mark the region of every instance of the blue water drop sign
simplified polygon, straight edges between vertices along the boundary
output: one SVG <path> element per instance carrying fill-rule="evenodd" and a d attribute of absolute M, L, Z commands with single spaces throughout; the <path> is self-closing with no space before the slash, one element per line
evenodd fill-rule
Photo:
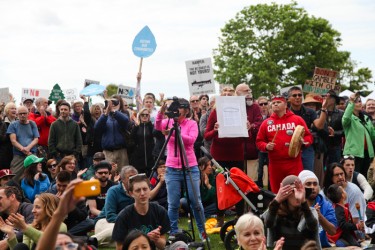
<path fill-rule="evenodd" d="M 157 45 L 156 42 L 155 38 L 148 26 L 145 26 L 136 36 L 133 42 L 132 47 L 133 52 L 137 57 L 144 58 L 151 56 L 155 51 Z"/>
<path fill-rule="evenodd" d="M 128 94 L 130 98 L 131 97 L 134 97 L 134 91 L 131 89 L 130 89 Z"/>

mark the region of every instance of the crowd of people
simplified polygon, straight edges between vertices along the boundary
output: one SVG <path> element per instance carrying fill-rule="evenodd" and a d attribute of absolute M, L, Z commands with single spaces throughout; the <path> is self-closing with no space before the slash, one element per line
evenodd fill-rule
<path fill-rule="evenodd" d="M 229 170 L 234 167 L 241 169 L 262 188 L 271 190 L 275 195 L 266 212 L 259 217 L 247 213 L 243 200 L 235 205 L 237 223 L 235 227 L 238 243 L 244 249 L 265 249 L 270 246 L 279 249 L 318 249 L 333 246 L 360 246 L 360 242 L 375 232 L 375 223 L 372 203 L 375 185 L 373 165 L 375 134 L 375 100 L 368 99 L 363 105 L 360 97 L 354 94 L 346 98 L 338 96 L 333 90 L 322 96 L 310 93 L 305 96 L 299 87 L 292 87 L 285 95 L 261 96 L 255 99 L 248 85 L 243 83 L 234 88 L 226 87 L 221 90 L 220 96 L 243 96 L 245 101 L 248 137 L 221 137 L 219 133 L 218 111 L 215 105 L 215 96 L 202 95 L 173 101 L 164 99 L 163 93 L 158 100 L 152 92 L 137 100 L 139 108 L 135 110 L 119 95 L 106 96 L 103 103 L 92 104 L 86 95 L 71 103 L 60 99 L 53 111 L 47 98 L 27 99 L 18 108 L 14 102 L 4 104 L 0 114 L 0 249 L 25 249 L 51 249 L 69 245 L 73 249 L 93 249 L 99 246 L 113 246 L 117 249 L 127 249 L 133 244 L 147 249 L 188 248 L 184 242 L 169 244 L 167 235 L 174 236 L 180 232 L 179 215 L 192 214 L 196 222 L 199 237 L 203 242 L 208 239 L 205 229 L 205 220 L 216 216 L 218 228 L 224 224 L 226 211 L 218 208 L 215 167 L 199 148 L 203 145 L 219 164 Z M 73 197 L 73 189 L 78 183 L 93 179 L 100 180 L 100 195 L 82 198 Z M 298 127 L 303 129 L 297 142 L 300 146 L 294 154 L 290 154 L 291 140 Z M 177 104 L 175 117 L 170 117 L 172 103 Z"/>

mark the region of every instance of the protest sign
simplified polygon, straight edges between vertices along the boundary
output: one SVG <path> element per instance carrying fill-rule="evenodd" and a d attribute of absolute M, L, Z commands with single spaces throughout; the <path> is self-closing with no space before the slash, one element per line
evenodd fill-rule
<path fill-rule="evenodd" d="M 80 95 L 91 96 L 101 94 L 105 90 L 105 86 L 94 84 L 90 84 L 82 90 L 80 91 Z"/>
<path fill-rule="evenodd" d="M 122 85 L 119 85 L 118 90 L 118 94 L 125 99 L 128 104 L 133 104 L 134 102 L 135 93 L 135 89 L 136 88 Z"/>
<path fill-rule="evenodd" d="M 22 88 L 21 100 L 22 104 L 26 99 L 30 99 L 34 101 L 38 98 L 41 97 L 49 98 L 48 97 L 48 96 L 50 92 L 48 89 L 40 89 L 26 88 Z"/>
<path fill-rule="evenodd" d="M 58 100 L 62 99 L 63 101 L 65 98 L 65 96 L 63 92 L 58 84 L 55 84 L 52 90 L 51 91 L 51 92 L 48 99 L 51 101 L 52 101 L 56 104 Z"/>
<path fill-rule="evenodd" d="M 185 62 L 187 71 L 187 75 L 189 87 L 190 95 L 213 94 L 215 93 L 215 87 L 213 75 L 213 70 L 211 60 L 211 58 L 203 58 L 205 59 L 200 59 L 188 61 Z"/>
<path fill-rule="evenodd" d="M 65 100 L 69 102 L 69 103 L 73 102 L 78 99 L 78 93 L 77 89 L 73 88 L 74 89 L 67 89 L 63 90 L 64 96 L 65 96 Z"/>
<path fill-rule="evenodd" d="M 155 38 L 148 26 L 146 26 L 138 33 L 133 41 L 132 48 L 133 52 L 137 57 L 144 58 L 151 56 L 155 51 L 157 45 L 156 42 Z"/>
<path fill-rule="evenodd" d="M 242 137 L 248 137 L 247 122 L 247 117 L 245 96 L 216 96 L 216 102 L 217 120 L 220 125 L 218 130 L 218 134 L 219 138 Z"/>
<path fill-rule="evenodd" d="M 0 103 L 4 102 L 5 104 L 9 102 L 10 101 L 9 88 L 0 88 Z"/>
<path fill-rule="evenodd" d="M 99 85 L 100 83 L 100 81 L 91 80 L 87 79 L 85 79 L 84 86 L 84 88 L 92 84 L 94 84 Z"/>
<path fill-rule="evenodd" d="M 306 80 L 302 90 L 305 92 L 310 92 L 322 95 L 326 94 L 329 90 L 333 90 L 337 93 L 340 91 L 341 87 L 340 85 L 336 85 L 336 81 L 338 76 L 338 72 L 333 70 L 315 67 L 314 74 L 312 80 Z"/>

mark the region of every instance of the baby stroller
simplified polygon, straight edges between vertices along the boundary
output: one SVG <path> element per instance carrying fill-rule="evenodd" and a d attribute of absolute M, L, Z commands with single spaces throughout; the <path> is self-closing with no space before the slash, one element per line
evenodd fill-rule
<path fill-rule="evenodd" d="M 254 181 L 241 170 L 238 168 L 232 168 L 229 170 L 220 166 L 217 162 L 204 147 L 200 147 L 203 152 L 211 161 L 216 167 L 219 173 L 216 178 L 216 183 L 218 207 L 221 210 L 225 210 L 233 206 L 243 199 L 249 207 L 252 213 L 259 216 L 267 209 L 269 204 L 275 196 L 272 192 L 259 188 Z M 238 248 L 234 226 L 237 221 L 237 217 L 235 219 L 228 221 L 221 227 L 220 234 L 221 239 L 224 243 L 226 249 L 230 250 Z"/>

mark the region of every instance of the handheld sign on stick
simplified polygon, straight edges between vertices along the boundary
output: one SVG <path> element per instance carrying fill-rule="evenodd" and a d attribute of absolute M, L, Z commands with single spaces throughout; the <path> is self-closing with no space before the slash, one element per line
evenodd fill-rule
<path fill-rule="evenodd" d="M 156 41 L 154 36 L 148 26 L 145 26 L 135 37 L 132 45 L 132 49 L 135 56 L 140 57 L 140 61 L 138 74 L 139 76 L 142 72 L 142 68 L 143 58 L 145 58 L 151 56 L 154 52 L 156 48 Z M 137 79 L 136 96 L 136 100 L 138 100 L 140 96 L 140 77 L 138 81 Z M 137 102 L 137 109 L 139 112 L 139 103 Z"/>

